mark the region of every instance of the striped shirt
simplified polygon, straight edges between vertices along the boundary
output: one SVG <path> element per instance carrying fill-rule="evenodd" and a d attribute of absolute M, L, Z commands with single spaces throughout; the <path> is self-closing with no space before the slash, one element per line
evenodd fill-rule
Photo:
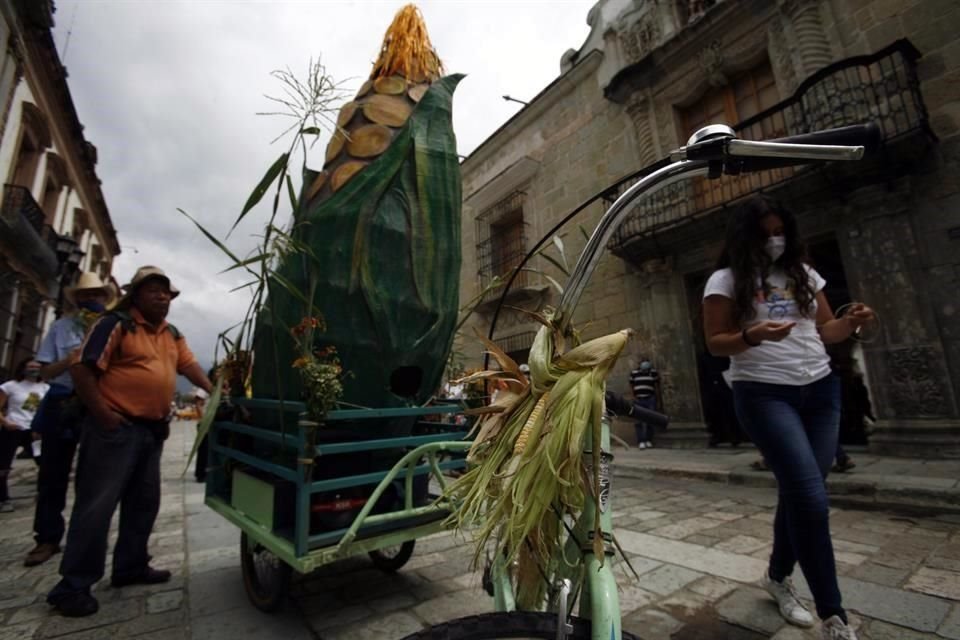
<path fill-rule="evenodd" d="M 639 368 L 632 371 L 630 375 L 630 384 L 635 397 L 648 397 L 655 394 L 656 390 L 656 386 L 659 381 L 659 375 L 656 369 L 651 368 L 645 371 Z"/>

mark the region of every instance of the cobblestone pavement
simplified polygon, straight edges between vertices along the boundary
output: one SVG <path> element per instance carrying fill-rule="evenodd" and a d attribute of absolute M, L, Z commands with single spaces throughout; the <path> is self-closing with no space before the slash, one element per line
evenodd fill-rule
<path fill-rule="evenodd" d="M 173 570 L 174 580 L 164 585 L 115 589 L 102 582 L 95 591 L 102 610 L 90 618 L 68 619 L 52 614 L 43 597 L 58 578 L 56 558 L 41 567 L 23 568 L 21 559 L 30 547 L 34 471 L 26 461 L 17 461 L 13 477 L 14 513 L 0 515 L 0 639 L 55 638 L 82 640 L 112 637 L 145 640 L 230 639 L 330 640 L 348 638 L 396 640 L 431 623 L 492 610 L 492 602 L 479 587 L 480 575 L 470 570 L 471 546 L 461 538 L 446 533 L 419 540 L 414 556 L 398 574 L 386 575 L 374 569 L 365 557 L 332 564 L 294 582 L 291 600 L 282 613 L 267 616 L 248 603 L 240 578 L 239 531 L 202 505 L 202 489 L 189 474 L 181 478 L 193 433 L 193 424 L 181 424 L 174 431 L 164 455 L 164 499 L 150 549 L 156 566 Z M 775 494 L 768 488 L 751 488 L 681 480 L 616 479 L 613 491 L 617 536 L 641 579 L 630 579 L 624 563 L 617 564 L 625 629 L 647 640 L 753 639 L 800 640 L 817 634 L 784 625 L 773 603 L 756 584 L 765 569 Z M 954 515 L 904 516 L 893 512 L 835 509 L 831 516 L 843 595 L 863 638 L 877 640 L 960 639 L 960 518 Z M 810 596 L 799 578 L 801 592 Z"/>

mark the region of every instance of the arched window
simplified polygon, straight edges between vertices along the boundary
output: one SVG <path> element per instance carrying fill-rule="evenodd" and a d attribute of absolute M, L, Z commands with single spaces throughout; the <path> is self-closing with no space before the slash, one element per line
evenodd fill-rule
<path fill-rule="evenodd" d="M 47 223 L 52 225 L 56 217 L 59 198 L 64 186 L 68 184 L 68 176 L 65 162 L 62 157 L 50 150 L 46 155 L 47 161 L 43 192 L 41 196 L 41 207 L 45 214 Z M 68 229 L 61 229 L 60 232 L 68 232 Z"/>
<path fill-rule="evenodd" d="M 11 183 L 25 187 L 28 191 L 32 189 L 40 159 L 45 150 L 51 146 L 51 136 L 46 117 L 35 104 L 24 101 L 22 105 L 20 136 L 19 146 L 16 155 L 16 160 L 12 168 Z"/>

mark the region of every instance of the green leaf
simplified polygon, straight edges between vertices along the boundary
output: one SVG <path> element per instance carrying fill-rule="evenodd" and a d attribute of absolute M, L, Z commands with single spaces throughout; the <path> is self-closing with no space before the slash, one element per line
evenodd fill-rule
<path fill-rule="evenodd" d="M 582 224 L 579 224 L 578 227 L 585 241 L 589 241 L 590 237 L 590 235 L 586 229 Z"/>
<path fill-rule="evenodd" d="M 192 221 L 203 234 L 237 264 L 242 261 L 219 240 L 208 231 L 198 222 L 182 209 L 178 208 L 177 211 L 178 211 Z"/>
<path fill-rule="evenodd" d="M 258 204 L 272 183 L 286 166 L 289 154 L 284 152 L 271 166 L 249 197 L 239 216 L 231 228 L 231 232 L 251 209 Z"/>
<path fill-rule="evenodd" d="M 231 293 L 257 284 L 261 281 L 257 280 L 254 280 L 235 287 L 229 291 Z"/>
<path fill-rule="evenodd" d="M 236 263 L 220 272 L 222 274 L 234 270 L 234 269 L 243 267 L 270 259 L 272 255 L 268 253 L 261 253 L 249 258 L 248 258 Z"/>
<path fill-rule="evenodd" d="M 286 176 L 286 182 L 288 194 L 290 201 L 292 211 L 297 211 L 298 206 L 297 197 L 296 197 L 292 180 L 288 173 Z"/>
<path fill-rule="evenodd" d="M 192 461 L 197 452 L 204 437 L 206 437 L 210 427 L 213 422 L 220 403 L 223 382 L 222 378 L 218 378 L 212 393 L 207 401 L 204 413 L 198 425 L 197 435 L 192 447 L 184 470 L 181 475 L 181 478 L 190 467 Z"/>
<path fill-rule="evenodd" d="M 569 270 L 555 258 L 545 253 L 542 249 L 538 254 L 549 262 L 565 275 L 569 277 Z"/>
<path fill-rule="evenodd" d="M 321 130 L 317 127 L 306 127 L 301 130 L 301 134 L 306 135 L 321 135 Z"/>
<path fill-rule="evenodd" d="M 544 272 L 540 270 L 529 268 L 523 268 L 522 271 L 526 271 L 539 274 L 550 282 L 557 290 L 561 296 L 564 294 L 564 289 L 557 280 L 552 277 Z"/>
<path fill-rule="evenodd" d="M 554 235 L 552 239 L 554 245 L 557 249 L 561 257 L 563 264 L 565 268 L 565 273 L 569 273 L 569 266 L 565 256 L 564 245 L 562 240 L 558 235 Z"/>

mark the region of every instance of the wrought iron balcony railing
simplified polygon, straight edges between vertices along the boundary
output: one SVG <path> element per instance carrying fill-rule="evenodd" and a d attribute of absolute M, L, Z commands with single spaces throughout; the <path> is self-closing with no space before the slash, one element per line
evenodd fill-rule
<path fill-rule="evenodd" d="M 742 139 L 758 140 L 874 121 L 881 128 L 883 144 L 888 145 L 904 137 L 922 132 L 934 140 L 915 67 L 920 54 L 908 40 L 899 40 L 877 53 L 849 58 L 825 67 L 805 80 L 791 97 L 733 127 Z M 612 238 L 608 247 L 617 254 L 630 240 L 681 224 L 751 194 L 785 182 L 811 168 L 780 169 L 710 181 L 701 180 L 671 185 L 640 204 Z M 603 197 L 608 207 L 627 189 L 662 163 L 657 163 L 615 184 Z"/>
<path fill-rule="evenodd" d="M 526 238 L 523 232 L 504 236 L 494 235 L 477 245 L 477 262 L 480 290 L 485 290 L 497 276 L 503 281 L 509 276 L 511 272 L 524 258 L 526 251 Z M 520 287 L 527 285 L 526 272 L 520 272 L 513 284 Z M 499 296 L 499 287 L 489 292 L 483 299 Z"/>

